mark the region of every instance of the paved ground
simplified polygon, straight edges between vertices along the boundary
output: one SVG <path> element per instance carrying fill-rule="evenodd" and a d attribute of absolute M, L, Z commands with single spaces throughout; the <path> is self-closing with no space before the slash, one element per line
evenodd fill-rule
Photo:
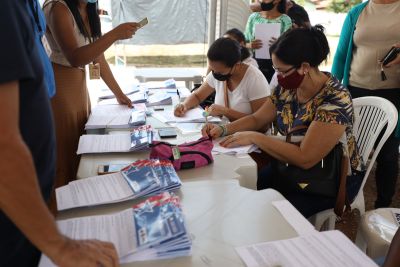
<path fill-rule="evenodd" d="M 354 211 L 350 214 L 346 215 L 342 221 L 336 224 L 336 228 L 340 230 L 345 233 L 348 237 L 354 241 L 356 234 L 358 225 L 360 218 L 358 211 Z M 374 209 L 374 202 L 376 198 L 375 170 L 373 168 L 367 180 L 366 184 L 364 188 L 364 194 L 366 205 L 366 210 L 370 210 Z M 396 193 L 393 199 L 391 207 L 400 208 L 400 183 L 397 183 L 396 188 Z"/>

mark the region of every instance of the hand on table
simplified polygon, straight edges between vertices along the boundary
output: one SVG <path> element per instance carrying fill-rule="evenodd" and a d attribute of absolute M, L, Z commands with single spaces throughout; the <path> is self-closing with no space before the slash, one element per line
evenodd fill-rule
<path fill-rule="evenodd" d="M 58 266 L 63 267 L 83 267 L 92 266 L 96 267 L 100 266 L 105 267 L 110 267 L 119 266 L 119 259 L 117 253 L 113 244 L 108 242 L 104 242 L 97 240 L 74 240 L 66 238 L 62 245 L 51 258 L 54 263 Z"/>
<path fill-rule="evenodd" d="M 202 128 L 202 136 L 207 136 L 213 138 L 211 139 L 215 139 L 221 136 L 223 132 L 221 126 L 214 124 L 209 124 L 211 123 L 207 124 Z"/>
<path fill-rule="evenodd" d="M 132 108 L 132 103 L 130 99 L 125 94 L 121 94 L 121 95 L 116 96 L 116 98 L 119 104 L 123 105 L 127 105 L 128 107 Z"/>
<path fill-rule="evenodd" d="M 177 105 L 176 104 L 174 111 L 174 115 L 178 117 L 183 117 L 187 111 L 187 110 L 186 106 L 182 103 L 181 103 Z"/>
<path fill-rule="evenodd" d="M 242 132 L 238 132 L 224 138 L 220 143 L 221 146 L 228 148 L 232 148 L 236 147 L 249 145 L 253 144 L 252 138 L 254 133 L 255 132 L 249 131 L 246 131 Z"/>

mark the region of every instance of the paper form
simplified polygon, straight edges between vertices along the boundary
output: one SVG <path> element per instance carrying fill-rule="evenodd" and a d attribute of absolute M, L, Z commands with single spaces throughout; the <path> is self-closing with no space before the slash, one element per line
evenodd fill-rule
<path fill-rule="evenodd" d="M 57 221 L 58 226 L 61 233 L 73 239 L 97 239 L 99 240 L 113 243 L 120 257 L 133 253 L 136 249 L 136 241 L 133 209 L 128 209 L 121 212 L 109 215 L 83 217 L 65 220 Z"/>
<path fill-rule="evenodd" d="M 78 146 L 77 154 L 94 153 L 122 152 L 129 152 L 131 147 L 131 134 L 113 134 L 111 135 L 81 135 Z"/>
<path fill-rule="evenodd" d="M 156 112 L 152 114 L 152 116 L 164 123 L 172 122 L 181 123 L 205 122 L 205 119 L 203 115 L 204 110 L 200 108 L 194 108 L 189 110 L 188 110 L 183 117 L 178 117 L 174 116 L 173 111 Z M 210 122 L 220 122 L 221 120 L 220 118 L 216 117 L 211 117 L 207 120 Z"/>
<path fill-rule="evenodd" d="M 225 138 L 218 138 L 220 139 L 213 140 L 214 148 L 213 146 L 212 152 L 220 154 L 225 154 L 238 155 L 247 154 L 255 151 L 259 148 L 258 147 L 254 145 L 250 145 L 242 146 L 231 148 L 222 147 L 220 144 L 220 142 Z"/>
<path fill-rule="evenodd" d="M 202 128 L 204 125 L 204 123 L 175 123 L 176 124 L 170 126 L 176 127 L 182 134 L 202 133 L 201 132 Z"/>
<path fill-rule="evenodd" d="M 121 173 L 111 173 L 113 174 L 102 175 L 74 181 L 64 186 L 57 188 L 56 191 L 57 206 L 58 210 L 63 210 L 75 207 L 79 207 L 97 205 L 104 203 L 109 203 L 119 201 L 133 197 L 133 192 Z"/>
<path fill-rule="evenodd" d="M 300 236 L 314 234 L 316 231 L 314 227 L 297 209 L 286 200 L 282 200 L 280 201 L 273 201 L 272 204 L 282 215 L 286 220 Z"/>
<path fill-rule="evenodd" d="M 249 267 L 274 267 L 278 266 L 285 267 L 378 267 L 371 259 L 360 250 L 343 234 L 339 231 L 335 230 L 336 231 L 316 232 L 311 235 L 284 240 L 268 242 L 264 243 L 236 248 L 236 250 L 244 262 Z"/>
<path fill-rule="evenodd" d="M 272 37 L 277 38 L 280 36 L 280 32 L 281 24 L 279 23 L 262 23 L 260 24 L 256 24 L 255 27 L 255 39 L 261 40 L 263 45 L 260 49 L 256 49 L 255 52 L 255 57 L 259 59 L 271 59 L 269 51 L 270 45 L 269 43 Z"/>

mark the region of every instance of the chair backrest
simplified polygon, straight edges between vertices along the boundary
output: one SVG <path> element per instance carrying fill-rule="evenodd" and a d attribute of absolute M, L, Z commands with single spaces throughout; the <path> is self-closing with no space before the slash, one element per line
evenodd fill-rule
<path fill-rule="evenodd" d="M 368 97 L 362 97 L 353 99 L 353 103 L 355 115 L 355 120 L 353 128 L 360 154 L 364 163 L 367 164 L 367 169 L 359 192 L 362 192 L 364 186 L 367 178 L 379 153 L 379 152 L 384 144 L 396 127 L 398 116 L 398 112 L 395 106 L 389 101 L 383 98 L 370 96 Z M 382 136 L 375 148 L 373 155 L 368 163 L 368 159 L 373 148 L 380 135 Z"/>

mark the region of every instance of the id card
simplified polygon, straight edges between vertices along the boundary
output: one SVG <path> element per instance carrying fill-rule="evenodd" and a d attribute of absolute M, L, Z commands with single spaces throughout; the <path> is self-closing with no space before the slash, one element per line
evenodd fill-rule
<path fill-rule="evenodd" d="M 91 80 L 96 79 L 100 79 L 100 64 L 98 63 L 95 64 L 91 63 L 89 65 L 89 77 Z"/>
<path fill-rule="evenodd" d="M 180 159 L 181 156 L 180 153 L 179 147 L 175 146 L 173 147 L 172 148 L 172 152 L 174 160 L 176 160 Z"/>

